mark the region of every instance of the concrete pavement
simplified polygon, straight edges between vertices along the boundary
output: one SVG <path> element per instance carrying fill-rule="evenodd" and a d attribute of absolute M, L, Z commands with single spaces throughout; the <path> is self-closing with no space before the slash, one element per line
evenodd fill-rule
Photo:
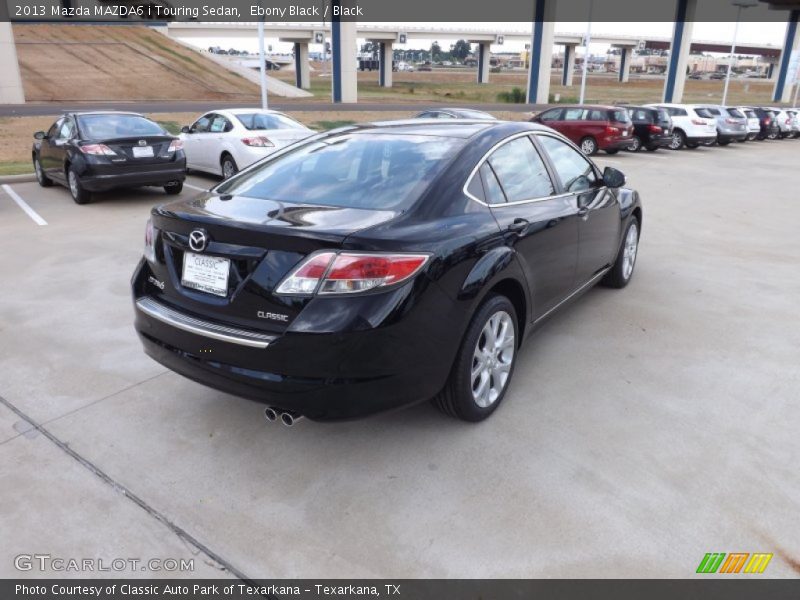
<path fill-rule="evenodd" d="M 473 426 L 448 419 L 427 405 L 348 424 L 302 423 L 290 429 L 263 421 L 260 405 L 205 388 L 165 370 L 144 356 L 133 331 L 128 281 L 140 253 L 149 208 L 167 198 L 156 189 L 101 196 L 87 206 L 75 206 L 65 189 L 20 182 L 11 186 L 48 224 L 39 227 L 0 189 L 0 395 L 14 410 L 0 402 L 0 577 L 18 576 L 12 558 L 23 551 L 82 556 L 202 556 L 200 574 L 214 576 L 221 563 L 248 577 L 691 577 L 706 551 L 775 552 L 766 576 L 796 578 L 800 544 L 797 397 L 800 381 L 800 322 L 796 317 L 800 285 L 796 224 L 800 213 L 793 182 L 800 142 L 787 140 L 681 151 L 600 156 L 597 163 L 620 167 L 643 196 L 645 211 L 642 242 L 634 281 L 622 292 L 598 288 L 556 315 L 524 346 L 507 399 L 489 421 Z M 214 182 L 192 175 L 188 183 L 203 188 Z M 51 437 L 34 430 L 21 413 L 38 423 Z M 127 489 L 147 506 L 140 506 L 118 490 Z M 192 537 L 188 543 L 170 525 Z"/>

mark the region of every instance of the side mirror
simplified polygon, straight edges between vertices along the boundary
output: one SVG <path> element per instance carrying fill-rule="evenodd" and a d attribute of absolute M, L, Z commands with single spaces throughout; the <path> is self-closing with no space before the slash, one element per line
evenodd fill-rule
<path fill-rule="evenodd" d="M 189 126 L 182 126 L 180 132 L 186 134 L 191 133 L 191 130 Z"/>
<path fill-rule="evenodd" d="M 603 172 L 603 183 L 610 188 L 619 188 L 625 185 L 626 181 L 625 175 L 619 170 L 609 166 L 606 166 Z"/>
<path fill-rule="evenodd" d="M 38 140 L 44 140 L 46 137 L 46 133 L 43 131 L 38 131 L 34 133 L 34 138 Z"/>

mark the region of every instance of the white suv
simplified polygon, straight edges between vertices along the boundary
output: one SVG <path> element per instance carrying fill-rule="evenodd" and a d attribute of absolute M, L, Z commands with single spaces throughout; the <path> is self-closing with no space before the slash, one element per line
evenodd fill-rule
<path fill-rule="evenodd" d="M 769 107 L 768 110 L 772 110 L 775 114 L 775 118 L 780 128 L 780 138 L 794 137 L 794 128 L 793 126 L 794 120 L 792 116 L 788 114 L 786 109 L 775 107 Z"/>
<path fill-rule="evenodd" d="M 759 118 L 752 108 L 744 107 L 737 107 L 739 111 L 743 113 L 747 119 L 747 125 L 748 133 L 747 140 L 750 141 L 754 140 L 759 136 L 761 129 L 760 119 Z"/>
<path fill-rule="evenodd" d="M 716 119 L 707 110 L 700 106 L 680 104 L 651 104 L 646 106 L 665 108 L 670 115 L 673 125 L 673 133 L 669 148 L 676 150 L 686 147 L 691 149 L 696 148 L 700 145 L 711 145 L 717 140 L 717 128 Z"/>

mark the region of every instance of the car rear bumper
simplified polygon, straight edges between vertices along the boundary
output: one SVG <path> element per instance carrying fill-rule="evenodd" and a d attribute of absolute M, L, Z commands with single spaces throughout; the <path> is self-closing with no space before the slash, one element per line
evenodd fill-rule
<path fill-rule="evenodd" d="M 465 325 L 466 311 L 459 311 L 436 284 L 429 285 L 424 298 L 409 307 L 403 316 L 388 323 L 370 324 L 370 310 L 362 304 L 359 310 L 361 317 L 350 330 L 319 332 L 293 331 L 291 325 L 283 332 L 243 330 L 188 313 L 146 294 L 144 281 L 151 272 L 142 262 L 133 277 L 135 328 L 148 355 L 169 369 L 204 385 L 281 409 L 295 412 L 314 420 L 340 420 L 356 418 L 428 400 L 441 390 L 448 376 Z M 330 299 L 316 309 L 322 316 L 337 313 L 331 302 L 340 302 L 341 313 L 346 313 L 345 303 L 354 299 Z M 404 293 L 400 287 L 394 300 L 391 294 L 372 295 L 368 302 L 390 306 Z M 159 303 L 172 313 L 158 315 Z M 313 310 L 310 304 L 304 311 Z"/>
<path fill-rule="evenodd" d="M 164 186 L 171 183 L 184 181 L 186 177 L 185 166 L 176 167 L 173 163 L 168 168 L 144 169 L 136 172 L 126 173 L 109 173 L 99 174 L 89 171 L 80 177 L 81 184 L 86 190 L 98 192 L 123 187 L 154 186 Z"/>
<path fill-rule="evenodd" d="M 718 134 L 718 139 L 724 141 L 742 141 L 746 139 L 748 135 L 748 131 L 726 132 L 720 131 Z"/>
<path fill-rule="evenodd" d="M 692 143 L 696 143 L 702 145 L 710 145 L 717 141 L 717 135 L 702 135 L 700 136 L 687 136 L 686 141 Z"/>
<path fill-rule="evenodd" d="M 624 138 L 612 138 L 614 139 L 602 138 L 599 142 L 599 147 L 601 150 L 616 149 L 626 149 L 630 146 L 632 139 L 632 135 Z"/>

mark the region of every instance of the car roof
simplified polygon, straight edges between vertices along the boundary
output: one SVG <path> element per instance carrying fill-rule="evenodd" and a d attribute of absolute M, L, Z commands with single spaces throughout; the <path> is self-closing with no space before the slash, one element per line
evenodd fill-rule
<path fill-rule="evenodd" d="M 130 111 L 102 110 L 86 111 L 76 110 L 74 111 L 65 111 L 64 115 L 78 116 L 97 115 L 126 115 L 144 117 L 141 113 Z"/>
<path fill-rule="evenodd" d="M 550 107 L 553 108 L 579 108 L 583 109 L 606 110 L 615 110 L 621 107 L 611 105 L 589 104 L 566 104 L 556 107 Z"/>
<path fill-rule="evenodd" d="M 283 112 L 274 110 L 257 108 L 226 108 L 222 109 L 218 109 L 206 111 L 204 114 L 213 113 L 220 113 L 225 112 L 236 115 L 237 114 L 249 114 L 253 113 L 274 114 L 284 115 Z"/>
<path fill-rule="evenodd" d="M 550 128 L 525 121 L 510 121 L 471 119 L 446 120 L 436 119 L 415 118 L 402 120 L 382 121 L 353 125 L 334 130 L 329 133 L 394 133 L 402 135 L 422 135 L 465 139 L 492 129 L 508 129 L 509 133 L 527 131 L 552 131 Z"/>

